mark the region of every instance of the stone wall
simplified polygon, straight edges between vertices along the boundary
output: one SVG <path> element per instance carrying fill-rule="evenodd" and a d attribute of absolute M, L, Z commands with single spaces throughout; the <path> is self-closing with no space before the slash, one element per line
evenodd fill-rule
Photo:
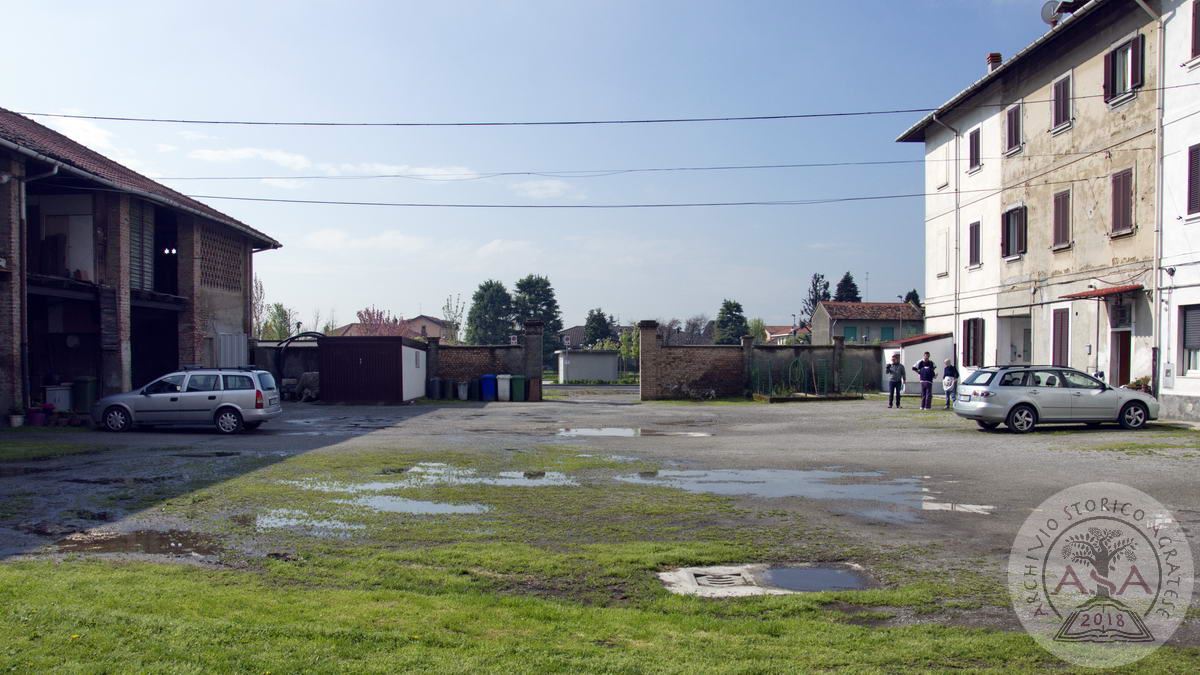
<path fill-rule="evenodd" d="M 527 321 L 523 338 L 519 345 L 486 345 L 476 346 L 454 345 L 441 345 L 438 337 L 428 337 L 428 377 L 464 381 L 469 381 L 488 374 L 524 374 L 527 379 L 528 401 L 541 401 L 542 353 L 543 325 L 541 321 Z"/>
<path fill-rule="evenodd" d="M 0 151 L 0 174 L 14 176 L 0 185 L 0 257 L 5 259 L 4 269 L 0 273 L 0 413 L 7 413 L 9 406 L 24 406 L 24 394 L 21 375 L 23 364 L 22 354 L 24 314 L 21 286 L 26 271 L 21 267 L 22 229 L 22 215 L 20 207 L 20 180 L 24 172 L 24 161 Z"/>

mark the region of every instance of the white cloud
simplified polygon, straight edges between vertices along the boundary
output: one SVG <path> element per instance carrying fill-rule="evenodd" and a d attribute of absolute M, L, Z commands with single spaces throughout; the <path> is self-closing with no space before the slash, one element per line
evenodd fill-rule
<path fill-rule="evenodd" d="M 495 239 L 478 247 L 475 251 L 476 258 L 487 259 L 502 256 L 509 257 L 519 255 L 529 255 L 538 253 L 536 248 L 530 241 L 518 240 Z"/>
<path fill-rule="evenodd" d="M 189 152 L 187 157 L 198 160 L 222 163 L 251 160 L 263 160 L 293 170 L 299 170 L 311 167 L 312 163 L 306 156 L 282 150 L 250 147 L 211 149 L 200 149 Z"/>
<path fill-rule="evenodd" d="M 178 150 L 178 146 L 170 144 L 163 143 L 159 143 L 155 146 L 157 151 L 165 153 L 173 152 Z"/>
<path fill-rule="evenodd" d="M 473 170 L 466 167 L 458 166 L 427 167 L 377 162 L 361 162 L 357 163 L 322 163 L 317 166 L 327 174 L 332 176 L 355 175 L 402 175 L 433 180 L 470 180 L 478 178 L 479 174 Z"/>
<path fill-rule="evenodd" d="M 365 236 L 354 236 L 344 230 L 333 228 L 328 228 L 311 232 L 305 235 L 301 242 L 301 247 L 327 252 L 353 250 L 376 251 L 388 250 L 412 253 L 430 250 L 433 242 L 427 237 L 410 235 L 397 230 L 387 230 Z"/>
<path fill-rule="evenodd" d="M 186 140 L 198 141 L 203 140 L 216 140 L 218 137 L 192 130 L 184 130 L 179 132 L 179 135 Z"/>
<path fill-rule="evenodd" d="M 152 173 L 138 158 L 135 150 L 120 145 L 114 141 L 115 134 L 92 120 L 67 118 L 55 118 L 48 121 L 48 125 L 69 138 L 128 167 L 143 173 Z M 71 114 L 81 114 L 80 110 L 67 110 Z"/>
<path fill-rule="evenodd" d="M 273 187 L 291 190 L 299 189 L 305 185 L 305 181 L 296 179 L 274 178 L 263 178 L 260 183 Z"/>
<path fill-rule="evenodd" d="M 510 186 L 513 191 L 522 196 L 533 199 L 548 199 L 568 197 L 577 198 L 581 196 L 572 184 L 566 181 L 558 179 L 542 179 L 538 180 L 531 180 L 514 183 Z"/>

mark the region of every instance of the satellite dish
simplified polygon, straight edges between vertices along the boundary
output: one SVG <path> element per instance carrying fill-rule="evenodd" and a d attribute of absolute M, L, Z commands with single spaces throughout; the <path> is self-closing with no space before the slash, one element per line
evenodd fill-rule
<path fill-rule="evenodd" d="M 1055 25 L 1061 18 L 1061 14 L 1058 9 L 1061 3 L 1059 0 L 1050 0 L 1043 5 L 1041 12 L 1041 17 L 1044 22 L 1051 25 Z"/>

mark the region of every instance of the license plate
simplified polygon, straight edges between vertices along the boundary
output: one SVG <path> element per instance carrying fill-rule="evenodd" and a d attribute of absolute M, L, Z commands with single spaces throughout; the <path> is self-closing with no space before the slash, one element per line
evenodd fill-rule
<path fill-rule="evenodd" d="M 971 399 L 971 395 L 961 395 L 960 397 L 959 395 L 959 400 L 963 402 L 969 402 Z"/>
<path fill-rule="evenodd" d="M 279 401 L 278 397 L 271 397 L 269 400 L 269 405 L 273 406 L 278 405 Z"/>

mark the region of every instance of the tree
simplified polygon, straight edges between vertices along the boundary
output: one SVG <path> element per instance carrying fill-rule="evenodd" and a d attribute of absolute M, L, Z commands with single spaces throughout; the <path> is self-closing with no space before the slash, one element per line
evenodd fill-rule
<path fill-rule="evenodd" d="M 331 309 L 328 317 L 322 325 L 317 329 L 321 332 L 327 335 L 331 334 L 338 326 L 336 316 L 335 310 Z"/>
<path fill-rule="evenodd" d="M 636 328 L 629 330 L 623 330 L 620 335 L 620 357 L 626 369 L 636 367 L 640 354 L 640 332 Z"/>
<path fill-rule="evenodd" d="M 715 326 L 714 339 L 714 344 L 733 345 L 739 344 L 742 337 L 748 334 L 749 328 L 741 304 L 725 298 L 718 313 Z"/>
<path fill-rule="evenodd" d="M 297 312 L 281 303 L 274 303 L 267 308 L 263 324 L 261 337 L 265 340 L 282 340 L 291 335 L 297 322 Z"/>
<path fill-rule="evenodd" d="M 266 305 L 264 285 L 260 277 L 256 274 L 253 279 L 251 301 L 252 331 L 252 337 L 259 339 L 263 339 L 263 331 L 265 326 L 266 314 Z"/>
<path fill-rule="evenodd" d="M 861 302 L 862 300 L 858 287 L 851 273 L 847 271 L 838 283 L 833 297 L 834 301 L 843 302 Z"/>
<path fill-rule="evenodd" d="M 589 350 L 600 351 L 620 351 L 620 344 L 612 337 L 607 337 L 592 344 L 588 348 Z"/>
<path fill-rule="evenodd" d="M 611 320 L 600 307 L 588 311 L 584 326 L 584 346 L 590 346 L 607 339 L 612 338 L 614 333 Z"/>
<path fill-rule="evenodd" d="M 465 307 L 460 295 L 448 295 L 442 310 L 442 316 L 444 323 L 443 333 L 441 341 L 447 344 L 457 344 L 461 337 L 463 316 Z"/>
<path fill-rule="evenodd" d="M 488 280 L 480 284 L 472 297 L 472 304 L 467 318 L 466 341 L 470 344 L 478 345 L 493 344 L 507 344 L 513 331 L 512 298 L 502 282 L 495 280 Z"/>
<path fill-rule="evenodd" d="M 552 363 L 554 350 L 561 349 L 559 334 L 563 329 L 561 314 L 554 290 L 547 277 L 531 274 L 516 282 L 513 300 L 513 309 L 516 320 L 519 324 L 527 320 L 540 320 L 544 323 L 543 342 L 543 363 Z"/>
<path fill-rule="evenodd" d="M 819 302 L 830 300 L 829 283 L 821 273 L 813 273 L 808 292 L 803 302 L 802 310 L 805 318 L 804 320 L 805 324 L 811 324 L 812 317 Z"/>
<path fill-rule="evenodd" d="M 906 294 L 904 298 L 904 302 L 913 304 L 919 306 L 921 302 L 920 295 L 916 289 L 912 289 Z"/>
<path fill-rule="evenodd" d="M 754 337 L 755 344 L 763 344 L 766 340 L 766 326 L 764 320 L 760 318 L 754 318 L 749 321 L 747 334 Z"/>
<path fill-rule="evenodd" d="M 358 323 L 362 326 L 362 330 L 365 335 L 378 336 L 387 336 L 404 335 L 405 323 L 401 318 L 392 316 L 389 311 L 378 309 L 372 306 L 358 311 L 356 315 Z"/>
<path fill-rule="evenodd" d="M 701 313 L 688 318 L 683 324 L 683 332 L 693 336 L 695 343 L 695 338 L 699 338 L 703 336 L 711 320 L 706 314 Z"/>

